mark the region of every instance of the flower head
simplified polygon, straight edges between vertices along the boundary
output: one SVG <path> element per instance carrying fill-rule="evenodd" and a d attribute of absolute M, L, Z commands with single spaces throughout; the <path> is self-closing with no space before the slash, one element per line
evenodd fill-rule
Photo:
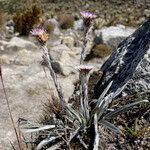
<path fill-rule="evenodd" d="M 85 27 L 89 28 L 92 20 L 96 18 L 97 17 L 94 13 L 86 11 L 84 11 L 80 12 L 80 13 L 83 18 L 83 22 Z"/>
<path fill-rule="evenodd" d="M 80 13 L 84 19 L 91 19 L 91 20 L 96 18 L 97 17 L 94 13 L 86 11 L 84 11 L 80 12 Z"/>
<path fill-rule="evenodd" d="M 42 28 L 35 28 L 30 31 L 30 32 L 33 36 L 37 36 L 41 35 L 46 31 Z"/>
<path fill-rule="evenodd" d="M 88 65 L 81 65 L 77 67 L 76 68 L 82 73 L 86 73 L 87 74 L 95 67 Z"/>
<path fill-rule="evenodd" d="M 37 38 L 37 39 L 41 44 L 45 44 L 49 37 L 48 36 L 47 32 L 42 28 L 35 28 L 31 30 L 30 33 Z"/>

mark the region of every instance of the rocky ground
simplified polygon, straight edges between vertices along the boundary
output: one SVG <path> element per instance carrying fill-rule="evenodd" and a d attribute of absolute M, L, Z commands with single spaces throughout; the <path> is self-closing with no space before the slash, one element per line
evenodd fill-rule
<path fill-rule="evenodd" d="M 100 32 L 102 35 L 103 42 L 113 50 L 125 38 L 134 32 L 135 28 L 132 28 L 140 24 L 150 13 L 149 11 L 150 5 L 149 1 L 130 1 L 127 3 L 124 1 L 118 1 L 112 0 L 108 2 L 106 1 L 79 1 L 67 1 L 68 6 L 64 1 L 53 1 L 48 5 L 48 1 L 42 4 L 45 14 L 49 16 L 48 18 L 54 17 L 61 12 L 65 12 L 69 13 L 74 12 L 73 14 L 76 18 L 73 29 L 61 30 L 58 22 L 54 18 L 55 25 L 55 29 L 48 42 L 48 47 L 54 60 L 53 66 L 58 76 L 59 81 L 65 96 L 66 102 L 73 93 L 75 88 L 75 85 L 78 81 L 78 73 L 75 68 L 79 63 L 81 48 L 80 40 L 82 39 L 82 21 L 79 16 L 79 11 L 87 9 L 94 11 L 100 16 L 95 22 L 96 26 L 95 33 L 92 37 L 92 41 L 96 35 L 95 42 L 101 40 Z M 41 63 L 42 52 L 31 37 L 20 37 L 15 34 L 10 34 L 9 31 L 12 29 L 7 28 L 8 33 L 7 38 L 0 36 L 0 61 L 2 65 L 2 70 L 4 82 L 9 99 L 11 108 L 15 123 L 17 123 L 18 118 L 24 118 L 30 120 L 37 121 L 42 112 L 42 104 L 47 101 L 52 93 L 56 93 L 48 71 L 46 69 L 47 76 L 46 76 Z M 10 140 L 12 143 L 15 139 L 8 113 L 7 107 L 1 83 L 0 84 L 0 100 L 1 104 L 0 109 L 0 149 L 10 150 Z M 102 57 L 98 55 L 97 59 L 97 53 L 91 57 L 87 63 L 93 65 L 97 71 L 107 58 L 110 53 Z M 137 147 L 131 147 L 125 149 L 133 149 Z M 117 23 L 125 24 L 123 25 L 116 25 Z M 114 25 L 116 26 L 106 27 L 106 26 Z M 133 27 L 127 27 L 123 26 L 125 25 Z M 89 47 L 93 47 L 92 43 Z M 115 142 L 114 140 L 110 141 L 111 142 Z M 71 5 L 71 8 L 67 7 Z"/>
<path fill-rule="evenodd" d="M 97 25 L 99 28 L 105 25 L 110 26 L 110 25 L 123 24 L 129 26 L 129 27 L 134 26 L 140 25 L 150 14 L 150 1 L 148 0 L 130 0 L 126 1 L 122 0 L 111 0 L 107 1 L 99 0 L 75 0 L 77 1 L 71 0 L 37 0 L 36 3 L 38 3 L 43 9 L 43 10 L 47 17 L 53 17 L 60 14 L 64 14 L 68 13 L 74 16 L 75 16 L 76 19 L 79 18 L 79 12 L 83 10 L 90 10 L 96 13 L 99 17 L 96 21 Z M 4 10 L 9 13 L 14 14 L 16 11 L 24 9 L 27 5 L 28 8 L 33 2 L 32 0 L 28 1 L 21 0 L 16 2 L 15 0 L 2 0 L 3 1 L 0 1 L 1 5 L 0 10 Z"/>

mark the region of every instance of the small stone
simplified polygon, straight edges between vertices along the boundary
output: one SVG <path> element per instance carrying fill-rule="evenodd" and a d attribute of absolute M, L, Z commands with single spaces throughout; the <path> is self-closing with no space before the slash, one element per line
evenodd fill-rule
<path fill-rule="evenodd" d="M 101 34 L 102 35 L 102 39 L 104 43 L 108 44 L 108 47 L 109 45 L 112 49 L 116 49 L 119 43 L 134 32 L 136 30 L 133 28 L 125 28 L 125 26 L 121 25 L 116 25 L 118 26 L 104 27 L 100 30 L 96 30 L 95 34 L 98 36 Z"/>
<path fill-rule="evenodd" d="M 0 64 L 10 64 L 9 58 L 10 57 L 6 55 L 2 55 L 1 57 L 0 55 Z"/>
<path fill-rule="evenodd" d="M 65 36 L 67 37 L 61 37 L 62 41 L 62 44 L 64 44 L 70 48 L 74 47 L 75 43 L 74 38 L 70 36 Z"/>
<path fill-rule="evenodd" d="M 83 30 L 83 21 L 84 20 L 80 19 L 74 22 L 74 29 L 77 30 Z"/>
<path fill-rule="evenodd" d="M 4 46 L 2 46 L 4 45 L 0 46 L 0 51 L 4 51 Z"/>
<path fill-rule="evenodd" d="M 25 49 L 33 50 L 37 50 L 37 47 L 33 42 L 26 40 L 16 37 L 13 37 L 8 43 L 6 48 L 12 51 L 16 51 L 24 48 Z"/>
<path fill-rule="evenodd" d="M 35 53 L 31 51 L 24 49 L 23 49 L 19 51 L 14 58 L 14 61 L 13 62 L 18 65 L 29 65 L 36 62 L 40 61 L 41 57 L 42 54 L 38 53 Z"/>

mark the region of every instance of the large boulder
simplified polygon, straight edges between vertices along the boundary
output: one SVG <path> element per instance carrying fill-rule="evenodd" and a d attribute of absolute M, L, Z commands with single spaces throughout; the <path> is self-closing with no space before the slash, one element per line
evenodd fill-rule
<path fill-rule="evenodd" d="M 107 44 L 113 49 L 116 49 L 120 42 L 133 33 L 136 30 L 133 28 L 128 28 L 122 25 L 116 25 L 118 26 L 104 27 L 102 29 L 98 30 L 95 31 L 96 36 L 95 41 L 96 44 L 106 43 Z"/>
<path fill-rule="evenodd" d="M 62 39 L 62 44 L 64 44 L 70 48 L 74 47 L 75 43 L 75 41 L 73 37 L 71 36 L 63 36 L 59 37 Z"/>
<path fill-rule="evenodd" d="M 74 29 L 77 30 L 83 30 L 83 21 L 84 20 L 80 19 L 74 22 Z"/>
<path fill-rule="evenodd" d="M 17 65 L 25 65 L 23 66 L 28 65 L 38 62 L 40 62 L 41 61 L 42 51 L 39 51 L 39 50 L 35 53 L 34 51 L 30 51 L 25 49 L 21 49 L 18 53 L 17 51 L 16 53 L 11 61 L 12 62 Z"/>
<path fill-rule="evenodd" d="M 8 54 L 12 53 L 16 53 L 15 52 L 20 50 L 21 49 L 33 50 L 37 50 L 37 46 L 32 42 L 18 37 L 14 37 L 9 41 L 8 42 L 6 41 L 1 40 L 0 42 L 0 46 L 1 48 L 0 50 L 0 54 L 4 53 L 6 53 L 6 50 Z M 5 52 L 4 51 L 5 49 Z"/>
<path fill-rule="evenodd" d="M 126 87 L 125 88 L 124 92 L 128 94 L 131 94 L 141 92 L 146 92 L 150 91 L 150 48 L 145 55 L 143 59 L 139 65 L 138 65 L 136 70 L 133 76 L 129 81 Z"/>
<path fill-rule="evenodd" d="M 101 68 L 103 74 L 101 78 L 95 87 L 95 92 L 97 96 L 98 97 L 108 85 L 112 80 L 113 82 L 109 90 L 109 92 L 113 92 L 113 93 L 120 89 L 122 89 L 125 87 L 126 83 L 127 85 L 124 91 L 128 94 L 131 94 L 139 92 L 146 92 L 150 90 L 150 54 L 149 56 L 150 50 L 149 48 L 150 44 L 150 20 L 148 20 L 141 26 L 132 34 L 120 43 L 116 51 L 113 52 L 109 58 L 104 64 Z"/>
<path fill-rule="evenodd" d="M 15 37 L 10 40 L 11 41 L 0 40 L 0 62 L 4 64 L 11 64 L 24 65 L 28 65 L 35 62 L 39 61 L 41 59 L 42 51 L 40 51 L 36 45 L 32 42 L 26 39 L 26 40 L 21 38 Z"/>
<path fill-rule="evenodd" d="M 70 49 L 65 45 L 61 44 L 62 45 L 55 46 L 50 48 L 50 54 L 52 58 L 52 65 L 54 69 L 57 73 L 60 73 L 66 76 L 68 76 L 70 74 L 75 72 L 74 69 L 77 64 L 78 66 L 78 59 L 76 55 L 76 52 L 75 52 Z"/>
<path fill-rule="evenodd" d="M 14 49 L 25 48 L 31 50 L 32 49 L 33 50 L 37 49 L 37 46 L 32 42 L 27 40 L 21 39 L 23 38 L 13 37 L 9 42 L 8 46 L 7 47 L 7 48 Z"/>
<path fill-rule="evenodd" d="M 122 25 L 116 25 L 118 26 L 104 27 L 102 29 L 96 30 L 95 31 L 94 35 L 93 32 L 92 27 L 89 31 L 87 35 L 87 43 L 85 49 L 84 56 L 85 60 L 89 60 L 94 57 L 105 57 L 109 55 L 110 55 L 111 51 L 115 50 L 121 41 L 123 40 L 134 32 L 136 30 L 133 28 L 128 28 Z"/>
<path fill-rule="evenodd" d="M 60 35 L 61 33 L 59 27 L 59 22 L 54 18 L 50 19 L 48 19 L 48 22 L 53 25 L 54 25 L 54 29 L 53 34 L 56 35 Z"/>

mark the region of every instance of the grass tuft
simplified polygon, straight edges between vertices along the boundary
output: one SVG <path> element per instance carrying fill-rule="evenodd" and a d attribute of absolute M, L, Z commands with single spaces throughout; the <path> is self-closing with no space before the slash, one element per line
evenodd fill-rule
<path fill-rule="evenodd" d="M 60 24 L 60 26 L 62 29 L 66 29 L 73 28 L 74 22 L 74 17 L 72 15 L 66 14 L 61 14 L 63 15 L 58 15 L 58 20 Z"/>
<path fill-rule="evenodd" d="M 13 20 L 15 24 L 15 31 L 19 32 L 21 36 L 22 35 L 28 35 L 31 30 L 33 27 L 35 25 L 39 23 L 42 12 L 42 10 L 39 6 L 35 4 L 36 5 L 33 5 L 27 10 L 23 12 L 18 12 L 14 15 Z"/>

